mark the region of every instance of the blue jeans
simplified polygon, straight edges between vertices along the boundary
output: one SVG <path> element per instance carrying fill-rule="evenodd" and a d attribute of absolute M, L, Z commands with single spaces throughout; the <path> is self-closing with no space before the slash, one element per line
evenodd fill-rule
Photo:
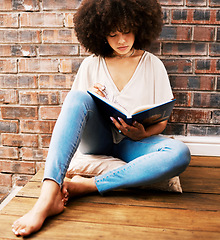
<path fill-rule="evenodd" d="M 50 179 L 56 181 L 61 187 L 70 162 L 78 147 L 82 153 L 88 154 L 109 155 L 119 158 L 128 164 L 102 175 L 95 177 L 95 182 L 98 190 L 101 194 L 107 191 L 119 188 L 123 188 L 141 186 L 161 181 L 178 175 L 186 169 L 190 161 L 190 153 L 188 147 L 183 143 L 179 141 L 158 135 L 146 138 L 140 141 L 134 141 L 127 137 L 117 144 L 113 143 L 111 129 L 108 121 L 104 120 L 100 114 L 93 100 L 89 94 L 78 91 L 70 91 L 65 100 L 60 114 L 53 131 L 45 168 L 44 179 Z"/>

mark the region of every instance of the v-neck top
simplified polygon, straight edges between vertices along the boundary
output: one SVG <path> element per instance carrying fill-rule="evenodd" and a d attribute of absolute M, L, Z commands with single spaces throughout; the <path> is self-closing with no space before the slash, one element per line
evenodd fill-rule
<path fill-rule="evenodd" d="M 135 108 L 143 105 L 154 104 L 158 104 L 167 101 L 171 100 L 173 96 L 167 72 L 161 60 L 157 57 L 151 53 L 145 51 L 140 59 L 138 64 L 131 78 L 120 92 L 114 82 L 110 74 L 105 60 L 103 57 L 92 55 L 84 59 L 77 73 L 76 77 L 72 86 L 72 90 L 76 90 L 85 91 L 92 88 L 95 83 L 99 83 L 105 86 L 106 92 L 106 97 L 111 101 L 117 103 L 123 107 L 128 111 L 130 111 Z"/>

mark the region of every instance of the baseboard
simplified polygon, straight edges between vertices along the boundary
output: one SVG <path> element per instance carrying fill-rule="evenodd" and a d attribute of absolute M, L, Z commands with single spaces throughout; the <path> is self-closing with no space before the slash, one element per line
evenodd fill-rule
<path fill-rule="evenodd" d="M 174 138 L 183 142 L 188 146 L 190 150 L 192 155 L 203 156 L 220 156 L 220 137 L 206 137 L 188 136 L 171 136 Z"/>

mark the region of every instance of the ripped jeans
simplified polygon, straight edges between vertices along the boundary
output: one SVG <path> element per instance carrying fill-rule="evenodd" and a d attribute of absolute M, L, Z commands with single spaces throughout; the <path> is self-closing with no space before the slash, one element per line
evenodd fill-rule
<path fill-rule="evenodd" d="M 106 122 L 100 114 L 91 96 L 86 93 L 78 91 L 70 91 L 65 100 L 62 109 L 55 126 L 53 132 L 45 167 L 44 178 L 53 180 L 61 186 L 70 162 L 78 147 L 82 153 L 87 154 L 110 155 L 119 158 L 128 164 L 106 173 L 95 177 L 95 182 L 98 190 L 101 194 L 114 189 L 141 186 L 161 181 L 178 175 L 184 171 L 189 164 L 191 157 L 188 147 L 183 143 L 177 140 L 172 139 L 157 135 L 146 138 L 139 141 L 134 141 L 127 137 L 117 144 L 113 143 L 112 132 L 109 123 Z"/>

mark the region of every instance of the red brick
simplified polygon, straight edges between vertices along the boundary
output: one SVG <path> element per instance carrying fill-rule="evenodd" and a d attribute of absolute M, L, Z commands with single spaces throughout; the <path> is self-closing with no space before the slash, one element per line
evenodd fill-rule
<path fill-rule="evenodd" d="M 174 75 L 176 76 L 170 76 L 170 79 L 171 85 L 173 89 L 184 90 L 208 90 L 212 91 L 214 90 L 215 78 L 214 76 L 179 76 Z"/>
<path fill-rule="evenodd" d="M 218 93 L 201 92 L 197 92 L 192 95 L 194 95 L 193 100 L 193 107 L 210 108 L 219 108 L 220 98 L 220 94 Z"/>
<path fill-rule="evenodd" d="M 55 104 L 55 105 L 59 104 L 59 92 L 57 91 L 36 91 L 32 92 L 28 91 L 29 92 L 24 91 L 20 91 L 19 96 L 20 101 L 19 101 L 21 105 L 48 105 Z"/>
<path fill-rule="evenodd" d="M 198 124 L 210 123 L 211 117 L 211 111 L 209 110 L 188 109 L 174 109 L 172 113 L 170 118 L 170 122 L 183 123 L 200 123 Z"/>
<path fill-rule="evenodd" d="M 209 73 L 213 74 L 217 74 L 220 73 L 220 60 L 218 59 L 196 59 L 195 62 L 195 66 L 196 68 L 195 72 L 198 73 L 205 73 L 209 74 Z"/>
<path fill-rule="evenodd" d="M 12 174 L 10 174 L 0 173 L 0 186 L 5 186 L 12 187 Z"/>
<path fill-rule="evenodd" d="M 156 41 L 152 43 L 150 47 L 149 52 L 150 52 L 158 56 L 162 54 L 161 52 L 162 44 L 161 42 L 157 41 Z"/>
<path fill-rule="evenodd" d="M 14 147 L 0 147 L 0 158 L 3 159 L 18 159 L 19 155 L 18 148 Z"/>
<path fill-rule="evenodd" d="M 70 74 L 71 75 L 64 74 L 66 75 L 40 75 L 39 78 L 39 86 L 40 88 L 53 89 L 70 89 L 72 86 L 74 79 L 74 75 Z"/>
<path fill-rule="evenodd" d="M 38 117 L 38 111 L 37 107 L 12 107 L 8 106 L 10 107 L 3 107 L 1 108 L 2 114 L 2 118 L 5 119 L 37 119 Z"/>
<path fill-rule="evenodd" d="M 72 56 L 77 55 L 79 54 L 78 49 L 78 45 L 70 45 L 72 46 L 64 45 L 43 45 L 39 46 L 39 55 L 42 56 Z"/>
<path fill-rule="evenodd" d="M 51 137 L 51 135 L 46 135 L 42 134 L 40 137 L 40 142 L 41 140 L 42 147 L 48 148 L 50 143 Z"/>
<path fill-rule="evenodd" d="M 181 24 L 179 23 L 192 24 L 219 24 L 220 21 L 217 16 L 218 12 L 217 10 L 198 9 L 174 9 L 173 11 L 172 9 L 171 22 L 172 23 L 176 23 Z"/>
<path fill-rule="evenodd" d="M 81 1 L 77 0 L 61 0 L 63 1 L 57 0 L 43 0 L 42 2 L 43 10 L 73 10 L 77 9 L 80 4 Z"/>
<path fill-rule="evenodd" d="M 193 6 L 202 7 L 206 6 L 206 0 L 186 0 L 186 6 Z"/>
<path fill-rule="evenodd" d="M 219 91 L 220 91 L 220 77 L 218 75 L 217 80 L 217 85 L 216 90 Z"/>
<path fill-rule="evenodd" d="M 0 133 L 18 133 L 19 126 L 18 125 L 18 121 L 14 120 L 7 121 L 5 120 L 0 120 Z"/>
<path fill-rule="evenodd" d="M 74 14 L 75 13 L 65 13 L 65 27 L 68 27 L 73 28 L 74 26 L 73 20 Z"/>
<path fill-rule="evenodd" d="M 11 57 L 15 56 L 26 57 L 36 56 L 36 47 L 32 46 L 22 45 L 0 45 L 0 55 L 6 57 Z"/>
<path fill-rule="evenodd" d="M 44 106 L 40 107 L 40 113 L 41 119 L 46 120 L 56 120 L 58 117 L 61 110 L 61 107 L 56 106 L 50 107 L 42 107 Z"/>
<path fill-rule="evenodd" d="M 217 28 L 217 37 L 216 41 L 218 41 L 219 43 L 220 39 L 220 28 Z"/>
<path fill-rule="evenodd" d="M 23 147 L 22 149 L 21 147 L 21 156 L 22 160 L 27 161 L 25 160 L 40 161 L 44 161 L 46 159 L 48 151 L 48 149 L 41 149 L 27 148 Z"/>
<path fill-rule="evenodd" d="M 214 126 L 200 125 L 202 126 L 197 125 L 189 124 L 187 129 L 187 133 L 188 131 L 189 135 L 194 136 L 214 136 L 219 137 L 220 133 L 220 127 L 218 126 Z"/>
<path fill-rule="evenodd" d="M 36 171 L 38 171 L 43 168 L 45 167 L 45 162 L 36 162 Z"/>
<path fill-rule="evenodd" d="M 63 14 L 61 13 L 22 13 L 21 16 L 20 20 L 21 22 L 21 27 L 42 27 L 46 28 L 51 27 L 63 27 Z"/>
<path fill-rule="evenodd" d="M 219 124 L 220 122 L 220 110 L 214 110 L 212 113 L 212 123 L 217 124 Z"/>
<path fill-rule="evenodd" d="M 19 72 L 24 73 L 31 73 L 40 72 L 38 73 L 47 72 L 58 72 L 58 60 L 54 59 L 20 59 L 19 64 Z"/>
<path fill-rule="evenodd" d="M 190 59 L 163 59 L 163 62 L 169 74 L 170 73 L 192 73 L 192 60 Z"/>
<path fill-rule="evenodd" d="M 170 15 L 170 10 L 165 8 L 162 8 L 163 18 L 163 22 L 164 24 L 168 24 L 169 23 Z"/>
<path fill-rule="evenodd" d="M 1 160 L 0 163 L 0 169 L 1 173 L 3 171 L 9 173 L 16 173 L 31 174 L 35 174 L 35 163 L 33 162 L 14 161 L 5 160 Z"/>
<path fill-rule="evenodd" d="M 14 186 L 25 186 L 28 182 L 33 176 L 33 174 L 31 175 L 25 175 L 21 174 L 23 175 L 19 174 L 13 174 L 12 178 L 12 182 Z"/>
<path fill-rule="evenodd" d="M 21 121 L 21 132 L 24 133 L 50 133 L 48 134 L 52 133 L 55 123 L 55 121 L 33 121 L 28 120 L 24 121 Z"/>
<path fill-rule="evenodd" d="M 0 9 L 0 11 L 4 10 L 2 11 L 8 11 L 12 10 L 12 1 L 5 0 L 1 0 Z"/>
<path fill-rule="evenodd" d="M 20 76 L 16 75 L 0 75 L 0 88 L 10 89 L 11 88 L 26 88 L 30 89 L 31 88 L 37 88 L 37 76 L 25 75 Z"/>
<path fill-rule="evenodd" d="M 18 94 L 17 90 L 0 90 L 0 103 L 9 104 L 18 103 Z"/>
<path fill-rule="evenodd" d="M 12 0 L 12 10 L 16 10 L 29 11 L 38 11 L 39 9 L 39 0 L 21 0 L 23 1 Z M 6 1 L 8 0 L 3 0 Z"/>
<path fill-rule="evenodd" d="M 209 48 L 210 56 L 220 56 L 220 43 L 213 43 L 209 45 Z"/>
<path fill-rule="evenodd" d="M 0 43 L 14 43 L 12 44 L 19 43 L 39 43 L 41 42 L 40 31 L 38 30 L 0 30 Z"/>
<path fill-rule="evenodd" d="M 169 6 L 183 6 L 184 2 L 183 0 L 161 0 L 159 1 L 161 5 L 167 6 L 171 5 Z"/>
<path fill-rule="evenodd" d="M 65 73 L 72 73 L 77 72 L 81 64 L 83 59 L 73 58 L 71 59 L 61 59 L 60 64 L 60 72 Z"/>
<path fill-rule="evenodd" d="M 159 38 L 159 40 L 191 40 L 192 32 L 192 27 L 188 26 L 164 26 L 162 30 L 161 34 Z"/>
<path fill-rule="evenodd" d="M 168 123 L 166 128 L 164 132 L 163 133 L 163 134 L 168 135 L 185 135 L 186 131 L 186 124 L 178 124 Z"/>
<path fill-rule="evenodd" d="M 209 5 L 212 7 L 220 7 L 220 3 L 219 0 L 209 0 Z"/>
<path fill-rule="evenodd" d="M 18 134 L 6 133 L 2 133 L 2 143 L 4 146 L 23 147 L 38 147 L 38 139 L 37 135 L 31 134 Z"/>
<path fill-rule="evenodd" d="M 203 55 L 201 56 L 207 55 L 208 51 L 207 45 L 204 43 L 184 43 L 180 42 L 182 43 L 164 43 L 163 46 L 163 54 L 166 55 L 184 55 L 184 56 L 188 55 L 192 56 L 193 55 L 197 56 L 199 55 Z"/>
<path fill-rule="evenodd" d="M 0 73 L 16 73 L 17 71 L 17 63 L 16 59 L 0 59 Z"/>
<path fill-rule="evenodd" d="M 0 14 L 0 27 L 3 28 L 17 28 L 18 26 L 18 14 L 13 13 L 7 14 L 9 13 L 3 13 L 5 14 Z"/>
<path fill-rule="evenodd" d="M 192 93 L 190 92 L 175 92 L 174 90 L 173 94 L 174 92 L 174 98 L 176 99 L 175 106 L 178 107 L 190 107 L 191 105 L 192 97 Z"/>
<path fill-rule="evenodd" d="M 194 31 L 193 40 L 196 41 L 214 41 L 215 33 L 215 29 L 214 27 L 196 26 L 194 27 Z"/>
<path fill-rule="evenodd" d="M 92 54 L 90 53 L 87 51 L 86 51 L 84 47 L 80 45 L 80 56 L 88 56 Z"/>
<path fill-rule="evenodd" d="M 77 37 L 76 36 L 74 30 L 70 29 L 63 29 L 59 30 L 43 30 L 43 43 L 78 43 Z"/>
<path fill-rule="evenodd" d="M 70 91 L 62 91 L 61 94 L 61 103 L 63 104 L 64 101 L 66 97 L 69 92 Z"/>

